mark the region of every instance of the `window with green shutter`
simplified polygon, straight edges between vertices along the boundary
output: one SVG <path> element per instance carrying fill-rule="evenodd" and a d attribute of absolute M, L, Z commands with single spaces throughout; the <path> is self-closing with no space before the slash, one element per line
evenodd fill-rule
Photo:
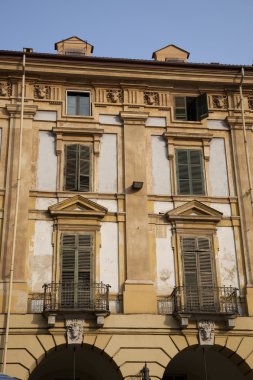
<path fill-rule="evenodd" d="M 84 307 L 89 305 L 90 299 L 90 287 L 92 282 L 93 254 L 93 235 L 90 233 L 63 233 L 61 236 L 61 290 L 61 306 L 65 308 Z"/>
<path fill-rule="evenodd" d="M 196 121 L 200 121 L 203 119 L 208 117 L 208 111 L 207 94 L 202 94 L 196 97 L 184 96 L 175 96 L 174 101 L 174 116 L 176 120 Z"/>
<path fill-rule="evenodd" d="M 74 191 L 87 192 L 91 190 L 91 147 L 85 145 L 73 144 L 71 145 L 66 145 L 65 148 L 65 190 Z"/>
<path fill-rule="evenodd" d="M 215 309 L 215 286 L 213 264 L 213 256 L 211 240 L 209 237 L 181 237 L 181 244 L 183 264 L 183 278 L 184 282 L 183 286 L 185 287 L 186 303 L 188 309 L 197 311 L 200 310 L 210 311 Z"/>
<path fill-rule="evenodd" d="M 205 193 L 204 186 L 203 169 L 202 158 L 202 154 L 201 150 L 179 149 L 176 152 L 177 181 L 177 193 L 183 195 L 202 195 Z"/>

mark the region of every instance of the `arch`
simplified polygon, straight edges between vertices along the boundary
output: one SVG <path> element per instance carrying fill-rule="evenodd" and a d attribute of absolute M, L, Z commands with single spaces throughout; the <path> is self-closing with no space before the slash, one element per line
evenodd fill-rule
<path fill-rule="evenodd" d="M 88 344 L 76 345 L 70 345 L 62 344 L 49 350 L 46 355 L 30 375 L 29 380 L 50 380 L 54 379 L 61 380 L 73 379 L 73 373 L 75 372 L 76 380 L 97 380 L 103 378 L 107 378 L 111 380 L 122 380 L 123 378 L 119 369 L 113 360 L 105 352 L 94 346 Z"/>
<path fill-rule="evenodd" d="M 228 377 L 231 380 L 246 380 L 253 379 L 253 371 L 246 359 L 240 356 L 237 352 L 239 345 L 235 351 L 234 351 L 226 346 L 216 344 L 212 346 L 202 346 L 195 344 L 185 348 L 179 352 L 171 359 L 166 368 L 162 380 L 186 380 L 192 379 L 200 380 L 205 378 L 205 370 L 208 374 L 208 379 L 213 380 L 221 380 Z"/>

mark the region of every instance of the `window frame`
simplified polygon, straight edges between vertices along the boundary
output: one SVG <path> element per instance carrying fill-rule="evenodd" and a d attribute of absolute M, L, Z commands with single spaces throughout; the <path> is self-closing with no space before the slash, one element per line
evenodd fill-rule
<path fill-rule="evenodd" d="M 176 194 L 182 196 L 188 196 L 186 195 L 192 196 L 199 195 L 197 196 L 202 196 L 206 195 L 204 167 L 203 153 L 201 148 L 190 148 L 176 147 L 175 150 L 175 163 L 176 185 Z M 180 152 L 187 152 L 187 165 L 189 178 L 188 179 L 186 177 L 185 181 L 188 180 L 189 184 L 189 187 L 190 191 L 186 193 L 180 191 L 180 181 L 182 181 L 185 179 L 179 178 L 180 171 L 179 164 L 180 166 L 179 161 L 178 153 Z M 192 176 L 193 169 L 197 167 L 197 164 L 195 164 L 191 163 L 191 152 L 193 152 L 196 151 L 200 152 L 199 156 L 200 158 L 200 164 L 198 165 L 200 168 L 200 179 L 197 180 L 201 181 L 201 184 L 202 188 L 202 192 L 195 192 L 194 189 L 194 183 L 195 179 Z M 180 165 L 183 166 L 183 164 Z"/>
<path fill-rule="evenodd" d="M 72 89 L 68 89 L 66 90 L 65 99 L 65 115 L 68 117 L 83 117 L 81 118 L 87 117 L 91 117 L 92 115 L 92 94 L 90 90 L 80 90 Z M 70 93 L 81 94 L 89 94 L 89 113 L 88 115 L 78 114 L 80 113 L 73 114 L 69 114 L 68 111 L 68 97 Z"/>
<path fill-rule="evenodd" d="M 68 191 L 79 192 L 84 193 L 91 192 L 93 188 L 93 169 L 94 165 L 93 160 L 94 153 L 93 151 L 93 147 L 91 143 L 79 142 L 70 142 L 65 144 L 64 145 L 64 155 L 63 176 L 63 187 L 64 191 Z M 77 146 L 78 148 L 78 162 L 76 159 L 75 166 L 75 173 L 74 175 L 75 177 L 73 181 L 76 184 L 74 185 L 75 189 L 68 189 L 67 186 L 67 170 L 68 165 L 67 158 L 68 153 L 67 151 L 69 146 Z M 80 172 L 81 162 L 80 164 L 81 156 L 80 158 L 81 152 L 80 146 L 87 147 L 89 150 L 89 186 L 88 190 L 82 190 L 81 187 L 80 178 L 82 175 Z"/>
<path fill-rule="evenodd" d="M 206 93 L 198 95 L 187 95 L 177 94 L 173 95 L 173 118 L 175 122 L 200 122 L 209 116 L 208 111 L 208 97 Z M 176 106 L 176 101 L 183 101 L 184 106 Z M 177 117 L 177 110 L 184 110 L 184 112 L 179 112 L 179 114 Z M 182 115 L 180 118 L 180 114 Z"/>

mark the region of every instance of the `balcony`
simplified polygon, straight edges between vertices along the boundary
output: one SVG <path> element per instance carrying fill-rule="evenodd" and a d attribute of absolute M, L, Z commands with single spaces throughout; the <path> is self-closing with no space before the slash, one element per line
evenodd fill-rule
<path fill-rule="evenodd" d="M 209 287 L 185 286 L 175 287 L 172 294 L 173 312 L 179 318 L 181 322 L 187 322 L 186 319 L 198 316 L 203 318 L 208 315 L 213 318 L 224 319 L 228 321 L 232 325 L 232 321 L 239 312 L 238 295 L 238 289 L 231 287 Z"/>
<path fill-rule="evenodd" d="M 79 312 L 86 313 L 90 313 L 102 315 L 109 315 L 109 291 L 110 285 L 106 285 L 102 283 L 87 284 L 83 282 L 76 283 L 70 282 L 66 282 L 62 283 L 58 283 L 44 284 L 44 289 L 43 310 L 44 314 L 53 314 L 73 312 L 77 313 Z"/>

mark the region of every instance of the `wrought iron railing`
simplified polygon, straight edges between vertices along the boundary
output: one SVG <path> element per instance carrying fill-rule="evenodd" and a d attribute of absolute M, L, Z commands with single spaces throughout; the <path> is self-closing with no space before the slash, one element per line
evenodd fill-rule
<path fill-rule="evenodd" d="M 173 313 L 205 313 L 228 314 L 238 314 L 238 289 L 231 287 L 209 287 L 201 286 L 203 287 L 191 286 L 181 286 L 175 288 L 172 293 L 173 301 Z"/>
<path fill-rule="evenodd" d="M 43 310 L 44 312 L 65 311 L 71 311 L 102 312 L 109 312 L 109 290 L 110 286 L 102 283 L 87 284 L 83 282 L 76 283 L 70 282 L 65 282 L 63 283 L 56 283 L 44 284 L 44 293 Z"/>

